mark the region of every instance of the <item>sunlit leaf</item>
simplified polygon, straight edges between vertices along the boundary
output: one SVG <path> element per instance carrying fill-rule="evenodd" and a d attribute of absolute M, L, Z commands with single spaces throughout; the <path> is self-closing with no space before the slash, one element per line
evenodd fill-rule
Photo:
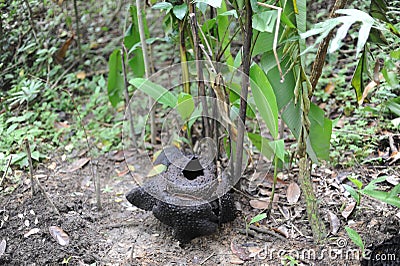
<path fill-rule="evenodd" d="M 277 139 L 278 135 L 278 109 L 276 100 L 274 92 L 271 85 L 263 71 L 257 64 L 253 64 L 250 69 L 250 77 L 251 79 L 250 83 L 255 102 L 260 114 L 267 126 L 270 132 L 274 139 Z"/>
<path fill-rule="evenodd" d="M 187 9 L 187 5 L 185 2 L 184 4 L 175 6 L 173 8 L 173 12 L 176 17 L 180 20 L 182 20 L 185 16 L 187 12 L 188 8 Z"/>
<path fill-rule="evenodd" d="M 178 112 L 181 116 L 183 120 L 187 120 L 191 115 L 193 112 L 195 107 L 194 105 L 194 101 L 192 95 L 185 93 L 184 94 L 183 92 L 178 95 L 176 108 Z"/>
<path fill-rule="evenodd" d="M 359 234 L 353 229 L 347 226 L 345 226 L 345 229 L 349 237 L 353 242 L 355 244 L 359 247 L 360 247 L 363 252 L 364 250 L 364 244 Z"/>
<path fill-rule="evenodd" d="M 129 81 L 129 83 L 137 88 L 146 94 L 150 96 L 159 103 L 164 104 L 170 107 L 175 107 L 177 102 L 177 97 L 172 93 L 160 85 L 154 83 L 148 80 L 141 78 L 134 78 Z"/>
<path fill-rule="evenodd" d="M 152 9 L 161 10 L 165 10 L 167 14 L 173 7 L 173 5 L 171 3 L 167 2 L 159 2 L 155 4 L 152 7 Z"/>
<path fill-rule="evenodd" d="M 261 32 L 273 32 L 277 17 L 277 12 L 275 11 L 265 11 L 263 12 L 257 13 L 253 15 L 252 22 L 252 28 Z"/>
<path fill-rule="evenodd" d="M 205 3 L 215 8 L 220 8 L 222 3 L 222 0 L 196 0 L 193 2 L 201 3 Z"/>
<path fill-rule="evenodd" d="M 266 218 L 267 216 L 267 214 L 266 213 L 263 213 L 259 214 L 252 218 L 250 222 L 248 223 L 251 224 L 252 224 L 260 221 Z"/>

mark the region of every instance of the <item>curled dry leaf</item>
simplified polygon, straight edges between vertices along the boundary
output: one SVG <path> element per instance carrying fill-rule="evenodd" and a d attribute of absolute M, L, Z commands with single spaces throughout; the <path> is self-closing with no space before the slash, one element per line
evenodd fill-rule
<path fill-rule="evenodd" d="M 330 230 L 333 235 L 336 235 L 339 229 L 340 225 L 340 221 L 337 216 L 333 213 L 329 211 L 328 212 L 328 216 L 330 224 Z"/>
<path fill-rule="evenodd" d="M 79 159 L 71 164 L 69 170 L 68 168 L 67 172 L 74 172 L 79 169 L 83 167 L 85 165 L 90 161 L 90 158 L 83 158 Z"/>
<path fill-rule="evenodd" d="M 249 202 L 251 206 L 252 207 L 256 209 L 265 209 L 267 208 L 269 204 L 269 200 L 265 199 L 252 199 L 254 200 L 250 200 L 250 202 Z"/>
<path fill-rule="evenodd" d="M 287 226 L 282 225 L 277 228 L 273 230 L 275 231 L 287 238 L 289 238 L 289 233 L 286 227 Z"/>
<path fill-rule="evenodd" d="M 49 229 L 49 231 L 52 236 L 60 245 L 65 246 L 69 244 L 69 237 L 63 230 L 63 229 L 57 226 L 50 226 Z"/>
<path fill-rule="evenodd" d="M 30 236 L 39 232 L 41 230 L 38 228 L 34 228 L 28 231 L 28 232 L 24 234 L 25 239 L 26 238 Z"/>
<path fill-rule="evenodd" d="M 5 253 L 6 247 L 6 241 L 7 240 L 3 239 L 2 240 L 0 243 L 0 257 Z"/>
<path fill-rule="evenodd" d="M 233 242 L 231 242 L 231 245 L 230 245 L 232 253 L 236 255 L 240 260 L 245 261 L 249 260 L 249 255 L 246 249 L 238 245 L 237 245 Z"/>
<path fill-rule="evenodd" d="M 350 202 L 342 212 L 343 213 L 341 213 L 344 218 L 347 219 L 353 211 L 356 205 L 356 203 L 354 202 Z"/>
<path fill-rule="evenodd" d="M 287 199 L 290 204 L 293 204 L 298 202 L 301 193 L 300 188 L 296 183 L 292 182 L 289 186 L 287 190 Z"/>

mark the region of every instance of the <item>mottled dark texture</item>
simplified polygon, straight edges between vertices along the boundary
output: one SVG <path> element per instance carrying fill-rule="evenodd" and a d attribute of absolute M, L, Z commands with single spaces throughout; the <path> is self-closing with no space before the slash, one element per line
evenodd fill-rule
<path fill-rule="evenodd" d="M 390 239 L 385 241 L 381 244 L 376 246 L 371 249 L 371 253 L 368 255 L 369 259 L 363 259 L 361 266 L 396 266 L 400 265 L 400 235 L 396 235 Z"/>
<path fill-rule="evenodd" d="M 128 201 L 139 208 L 153 212 L 154 216 L 163 223 L 174 228 L 174 237 L 182 243 L 188 243 L 194 238 L 201 236 L 213 234 L 221 223 L 225 223 L 234 220 L 236 211 L 232 195 L 228 192 L 223 194 L 218 194 L 221 190 L 221 180 L 217 180 L 214 165 L 210 165 L 198 172 L 199 161 L 193 155 L 189 156 L 179 156 L 180 151 L 178 149 L 169 147 L 160 153 L 153 165 L 162 164 L 167 165 L 167 170 L 160 174 L 150 178 L 146 178 L 142 186 L 131 190 L 126 196 Z M 192 165 L 196 166 L 197 174 L 204 174 L 194 178 L 193 174 L 186 174 L 189 168 L 193 169 Z M 207 196 L 213 194 L 218 195 L 223 195 L 213 200 L 209 201 Z"/>

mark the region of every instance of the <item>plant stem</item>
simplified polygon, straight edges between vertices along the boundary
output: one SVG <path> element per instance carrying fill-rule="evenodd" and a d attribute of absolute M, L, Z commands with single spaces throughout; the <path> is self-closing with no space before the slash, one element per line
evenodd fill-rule
<path fill-rule="evenodd" d="M 126 69 L 125 54 L 127 55 L 126 48 L 122 42 L 121 57 L 122 66 L 124 81 L 124 93 L 126 110 L 128 117 L 128 121 L 130 128 L 131 135 L 131 139 L 133 147 L 136 147 L 136 139 L 135 134 L 133 117 L 132 112 L 130 106 L 130 101 L 129 96 L 128 85 Z"/>
<path fill-rule="evenodd" d="M 235 180 L 239 180 L 242 170 L 243 148 L 245 125 L 246 117 L 247 101 L 249 81 L 249 73 L 250 69 L 251 57 L 250 50 L 251 52 L 252 28 L 252 10 L 250 0 L 245 0 L 246 17 L 245 20 L 245 37 L 243 49 L 243 75 L 241 89 L 241 97 L 239 114 L 238 127 L 237 141 L 236 146 L 236 153 L 235 176 Z"/>
<path fill-rule="evenodd" d="M 11 154 L 7 163 L 6 167 L 1 180 L 0 181 L 0 187 L 2 183 L 7 174 L 9 168 L 12 160 L 12 156 Z"/>
<path fill-rule="evenodd" d="M 188 68 L 186 51 L 185 38 L 185 21 L 179 21 L 178 24 L 179 22 L 180 43 L 179 41 L 180 53 L 181 61 L 182 75 L 183 91 L 186 93 L 190 94 L 189 70 Z"/>
<path fill-rule="evenodd" d="M 75 18 L 77 38 L 78 49 L 79 57 L 79 61 L 82 61 L 82 53 L 81 46 L 80 33 L 79 16 L 77 5 L 77 0 L 74 0 L 74 6 Z"/>
<path fill-rule="evenodd" d="M 28 159 L 29 166 L 29 170 L 31 183 L 31 191 L 32 197 L 34 196 L 35 192 L 34 186 L 33 173 L 33 168 L 31 154 L 30 146 L 28 140 L 29 139 L 25 139 L 24 141 L 27 155 Z"/>
<path fill-rule="evenodd" d="M 205 96 L 206 96 L 205 89 L 203 73 L 201 59 L 200 38 L 199 38 L 197 21 L 195 8 L 195 4 L 190 0 L 187 0 L 187 4 L 189 8 L 189 17 L 192 31 L 193 39 L 194 51 L 196 63 L 197 76 L 198 82 L 198 94 L 201 99 L 202 104 L 203 108 L 203 118 L 202 116 L 203 124 L 203 136 L 207 137 L 211 137 L 212 132 L 210 132 L 210 126 L 208 116 L 209 118 L 208 111 L 208 105 Z"/>
<path fill-rule="evenodd" d="M 138 25 L 140 38 L 142 49 L 143 56 L 145 69 L 145 75 L 146 79 L 149 78 L 151 72 L 150 67 L 148 52 L 146 41 L 146 39 L 142 14 L 141 1 L 137 0 L 136 0 L 136 4 L 138 21 Z M 150 117 L 151 129 L 151 143 L 154 144 L 156 143 L 156 131 L 155 116 L 154 101 L 150 96 L 149 98 Z"/>

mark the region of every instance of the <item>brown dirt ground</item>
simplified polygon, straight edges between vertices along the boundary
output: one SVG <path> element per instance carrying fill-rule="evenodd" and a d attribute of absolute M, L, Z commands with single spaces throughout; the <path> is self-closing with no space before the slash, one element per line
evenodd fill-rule
<path fill-rule="evenodd" d="M 126 169 L 124 162 L 116 162 L 108 156 L 103 156 L 94 161 L 103 184 L 103 188 L 107 187 L 112 192 L 102 192 L 103 210 L 97 210 L 93 183 L 89 164 L 72 173 L 66 172 L 72 164 L 56 156 L 52 160 L 40 165 L 35 171 L 41 183 L 60 212 L 59 216 L 55 214 L 46 198 L 38 191 L 33 198 L 30 192 L 30 181 L 26 173 L 22 173 L 22 181 L 13 193 L 0 197 L 0 240 L 6 240 L 5 254 L 0 255 L 0 265 L 58 265 L 63 263 L 71 265 L 231 265 L 239 263 L 237 253 L 243 260 L 242 265 L 282 265 L 281 260 L 286 255 L 291 255 L 303 265 L 359 265 L 360 252 L 347 236 L 343 226 L 349 225 L 360 233 L 367 246 L 372 243 L 377 244 L 399 232 L 400 225 L 399 210 L 388 205 L 364 197 L 361 206 L 356 208 L 346 220 L 340 213 L 346 202 L 351 202 L 351 198 L 340 188 L 339 181 L 350 172 L 331 170 L 322 166 L 314 169 L 312 174 L 320 203 L 322 215 L 329 230 L 329 224 L 327 217 L 328 211 L 336 214 L 340 221 L 340 228 L 336 235 L 330 234 L 323 245 L 314 245 L 306 216 L 304 198 L 292 206 L 285 202 L 287 182 L 278 190 L 279 200 L 275 205 L 270 221 L 261 221 L 257 228 L 266 229 L 265 233 L 250 231 L 249 235 L 245 235 L 245 217 L 254 217 L 258 212 L 249 205 L 250 197 L 235 191 L 235 197 L 242 210 L 242 214 L 234 222 L 224 225 L 217 234 L 196 239 L 184 247 L 180 247 L 178 242 L 171 237 L 173 231 L 154 218 L 150 212 L 146 212 L 130 205 L 123 195 L 136 185 L 130 174 L 123 174 Z M 381 169 L 372 168 L 352 169 L 353 174 L 358 172 L 366 181 L 380 172 L 392 174 L 400 169 L 393 167 Z M 60 246 L 49 233 L 49 226 L 55 225 L 63 229 L 71 239 L 67 246 Z M 295 180 L 297 174 L 294 168 L 290 173 L 286 173 L 283 178 Z M 38 228 L 39 232 L 26 237 L 23 235 L 33 228 Z M 286 209 L 291 215 L 287 220 L 282 214 Z M 278 233 L 286 232 L 287 238 Z"/>

